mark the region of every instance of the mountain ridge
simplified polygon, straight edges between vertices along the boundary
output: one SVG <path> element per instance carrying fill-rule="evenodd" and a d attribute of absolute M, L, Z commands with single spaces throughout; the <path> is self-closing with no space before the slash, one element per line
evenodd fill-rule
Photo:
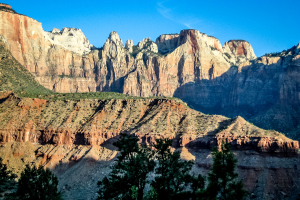
<path fill-rule="evenodd" d="M 0 33 L 6 40 L 12 55 L 34 75 L 39 83 L 45 87 L 56 92 L 94 92 L 98 91 L 123 93 L 128 95 L 145 97 L 150 96 L 156 96 L 177 97 L 182 99 L 195 109 L 212 114 L 220 114 L 232 117 L 240 115 L 262 127 L 270 129 L 275 129 L 288 135 L 293 138 L 297 138 L 295 131 L 299 125 L 300 114 L 283 113 L 285 117 L 279 118 L 272 115 L 266 116 L 267 109 L 282 107 L 287 101 L 292 107 L 298 105 L 299 99 L 297 95 L 299 89 L 293 87 L 298 84 L 297 71 L 299 65 L 299 45 L 292 51 L 284 53 L 280 56 L 275 55 L 256 58 L 253 49 L 248 42 L 234 40 L 226 42 L 222 47 L 219 40 L 193 29 L 183 30 L 178 34 L 164 34 L 159 36 L 156 42 L 147 39 L 134 46 L 132 41 L 128 42 L 126 47 L 116 32 L 112 32 L 102 48 L 92 50 L 89 54 L 81 55 L 68 50 L 61 46 L 52 42 L 45 37 L 41 24 L 27 17 L 6 12 L 0 11 Z M 260 122 L 264 117 L 269 119 L 267 124 Z M 158 53 L 155 53 L 156 45 Z M 73 36 L 67 36 L 74 39 Z"/>

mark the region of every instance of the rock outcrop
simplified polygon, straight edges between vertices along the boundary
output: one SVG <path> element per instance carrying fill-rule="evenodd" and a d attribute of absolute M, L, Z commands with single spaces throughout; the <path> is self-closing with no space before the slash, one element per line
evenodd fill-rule
<path fill-rule="evenodd" d="M 99 145 L 107 143 L 112 139 L 116 138 L 121 133 L 125 133 L 134 134 L 141 138 L 141 141 L 150 144 L 154 142 L 156 138 L 167 138 L 174 139 L 173 146 L 191 146 L 205 149 L 220 145 L 222 140 L 232 144 L 233 148 L 256 150 L 261 152 L 276 153 L 295 153 L 299 150 L 299 145 L 298 141 L 294 141 L 275 131 L 267 131 L 250 124 L 240 117 L 233 120 L 222 116 L 212 115 L 205 115 L 189 108 L 179 101 L 166 99 L 127 99 L 105 100 L 98 99 L 72 100 L 57 101 L 40 99 L 22 98 L 16 97 L 12 92 L 2 92 L 0 95 L 1 100 L 0 109 L 0 142 L 27 142 L 47 144 L 68 144 Z"/>
<path fill-rule="evenodd" d="M 0 10 L 7 12 L 14 13 L 16 13 L 12 8 L 10 5 L 2 3 L 0 3 Z"/>
<path fill-rule="evenodd" d="M 158 47 L 158 50 L 163 53 L 169 53 L 173 51 L 179 46 L 178 44 L 179 38 L 179 34 L 163 34 L 165 35 L 161 35 L 156 39 L 156 43 Z"/>
<path fill-rule="evenodd" d="M 151 40 L 150 38 L 146 38 L 144 39 L 137 44 L 137 48 L 143 52 L 150 51 L 156 53 L 158 53 L 158 49 L 157 44 L 152 41 Z"/>
<path fill-rule="evenodd" d="M 300 54 L 300 41 L 296 47 L 295 54 Z"/>
<path fill-rule="evenodd" d="M 51 44 L 58 45 L 62 46 L 63 48 L 81 55 L 90 53 L 90 52 L 93 47 L 80 29 L 70 28 L 63 28 L 60 32 L 59 29 L 53 28 L 54 29 L 50 32 L 45 32 L 46 37 L 50 37 L 46 39 L 50 40 Z"/>
<path fill-rule="evenodd" d="M 125 48 L 127 48 L 130 54 L 131 52 L 132 54 L 133 48 L 132 50 L 133 45 L 134 47 L 133 40 L 127 40 L 125 46 Z"/>
<path fill-rule="evenodd" d="M 245 57 L 249 60 L 253 60 L 257 58 L 256 57 L 254 53 L 253 49 L 249 42 L 242 40 L 231 40 L 227 42 L 223 45 L 223 51 L 227 53 L 232 56 L 236 57 L 243 56 L 241 57 Z"/>
<path fill-rule="evenodd" d="M 57 92 L 80 92 L 113 91 L 131 95 L 144 97 L 153 96 L 174 96 L 182 99 L 187 102 L 190 106 L 203 112 L 223 114 L 232 117 L 240 115 L 265 128 L 278 130 L 282 132 L 294 132 L 299 125 L 299 114 L 291 107 L 297 107 L 299 102 L 297 85 L 298 81 L 298 67 L 300 66 L 299 45 L 294 47 L 290 50 L 257 58 L 251 46 L 248 42 L 240 40 L 231 40 L 222 47 L 219 40 L 195 30 L 183 30 L 178 34 L 162 35 L 157 38 L 155 43 L 146 38 L 135 47 L 131 41 L 127 41 L 125 47 L 117 32 L 112 32 L 102 48 L 91 50 L 87 55 L 81 55 L 64 46 L 63 42 L 54 42 L 56 36 L 63 38 L 83 38 L 79 44 L 89 45 L 84 36 L 80 33 L 80 37 L 67 35 L 72 32 L 77 33 L 75 29 L 64 29 L 66 36 L 62 36 L 62 32 L 56 29 L 49 33 L 44 32 L 40 23 L 28 17 L 0 10 L 0 34 L 7 40 L 7 45 L 13 56 L 33 74 L 38 82 L 47 88 Z M 294 110 L 292 115 L 284 111 L 288 101 L 290 110 Z M 268 123 L 263 124 L 259 119 L 265 119 Z M 270 113 L 268 116 L 261 112 Z M 79 45 L 77 49 L 83 49 Z M 277 110 L 276 117 L 273 117 Z M 48 35 L 52 35 L 49 39 Z"/>

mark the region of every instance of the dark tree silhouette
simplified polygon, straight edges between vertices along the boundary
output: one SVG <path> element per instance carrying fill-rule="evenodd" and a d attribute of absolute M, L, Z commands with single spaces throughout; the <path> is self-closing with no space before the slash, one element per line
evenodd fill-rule
<path fill-rule="evenodd" d="M 48 169 L 45 170 L 41 165 L 39 168 L 33 167 L 32 168 L 28 165 L 26 165 L 26 167 L 22 173 L 20 178 L 18 182 L 18 187 L 14 197 L 17 199 L 24 199 L 47 200 L 59 200 L 63 198 L 61 198 L 61 194 L 60 191 L 59 193 L 57 188 L 58 184 L 58 180 L 56 176 Z"/>
<path fill-rule="evenodd" d="M 121 134 L 119 139 L 114 145 L 119 148 L 120 153 L 114 166 L 112 166 L 110 174 L 101 181 L 97 182 L 100 188 L 98 192 L 99 196 L 98 199 L 135 199 L 142 200 L 143 198 L 145 185 L 149 182 L 147 179 L 149 172 L 153 171 L 155 166 L 154 160 L 152 159 L 153 155 L 151 149 L 144 145 L 139 146 L 137 142 L 138 142 L 138 138 L 134 136 L 125 134 Z"/>
<path fill-rule="evenodd" d="M 7 165 L 5 164 L 3 164 L 3 160 L 4 159 L 0 158 L 0 192 L 3 192 L 7 189 L 5 188 L 12 189 L 14 187 L 15 183 L 14 179 L 17 177 L 12 171 L 7 169 Z"/>
<path fill-rule="evenodd" d="M 189 161 L 181 160 L 179 152 L 171 152 L 172 140 L 168 139 L 158 139 L 154 145 L 156 154 L 154 155 L 158 162 L 158 165 L 154 172 L 156 176 L 154 180 L 151 184 L 157 194 L 157 199 L 161 200 L 174 199 L 196 199 L 196 193 L 198 193 L 198 196 L 203 193 L 204 183 L 204 178 L 200 175 L 196 178 L 190 174 L 191 169 L 194 163 L 193 161 Z M 193 189 L 191 190 L 187 188 Z"/>
<path fill-rule="evenodd" d="M 245 199 L 247 192 L 243 188 L 243 184 L 241 180 L 237 180 L 238 175 L 235 171 L 237 161 L 234 156 L 230 149 L 230 145 L 223 142 L 222 143 L 220 152 L 216 147 L 212 150 L 213 160 L 213 165 L 212 169 L 208 174 L 208 185 L 206 191 L 207 199 L 214 200 L 218 199 L 219 200 L 235 200 L 239 199 L 240 200 Z"/>

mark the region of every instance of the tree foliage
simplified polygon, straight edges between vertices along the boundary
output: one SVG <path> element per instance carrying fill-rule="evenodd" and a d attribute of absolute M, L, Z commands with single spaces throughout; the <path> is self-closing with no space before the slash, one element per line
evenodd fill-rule
<path fill-rule="evenodd" d="M 148 181 L 147 179 L 149 172 L 153 171 L 155 164 L 154 160 L 152 158 L 153 154 L 151 151 L 151 149 L 144 145 L 139 148 L 137 137 L 131 136 L 125 134 L 121 134 L 119 139 L 114 145 L 119 148 L 120 153 L 114 166 L 112 166 L 109 176 L 98 182 L 99 187 L 100 186 L 98 199 L 139 199 L 137 200 L 143 199 L 143 194 L 145 186 Z"/>
<path fill-rule="evenodd" d="M 41 165 L 39 168 L 33 167 L 32 168 L 28 165 L 26 165 L 26 167 L 22 173 L 20 178 L 18 182 L 18 187 L 16 193 L 14 194 L 16 199 L 22 199 L 49 200 L 57 200 L 61 199 L 61 193 L 57 191 L 59 190 L 57 188 L 58 184 L 58 180 L 56 176 L 48 169 L 45 170 Z"/>
<path fill-rule="evenodd" d="M 151 184 L 157 194 L 157 199 L 167 200 L 168 199 L 187 198 L 191 198 L 195 196 L 195 192 L 186 189 L 193 186 L 193 191 L 201 191 L 204 187 L 204 179 L 200 174 L 198 178 L 193 177 L 190 173 L 191 169 L 194 163 L 193 161 L 189 161 L 181 160 L 179 152 L 171 152 L 172 140 L 168 139 L 158 139 L 153 146 L 156 150 L 155 158 L 158 160 L 158 164 L 155 170 L 156 175 L 154 180 Z"/>
<path fill-rule="evenodd" d="M 222 143 L 220 152 L 217 148 L 214 148 L 212 152 L 213 158 L 213 166 L 211 170 L 208 175 L 208 185 L 206 191 L 207 199 L 214 200 L 218 199 L 219 200 L 234 200 L 238 199 L 241 200 L 246 197 L 247 193 L 243 188 L 243 183 L 241 180 L 237 180 L 238 175 L 235 171 L 236 164 L 238 159 L 235 159 L 234 154 L 231 152 L 229 144 Z"/>
<path fill-rule="evenodd" d="M 12 171 L 7 169 L 7 165 L 3 163 L 3 159 L 1 157 L 0 160 L 0 192 L 3 192 L 4 191 L 4 187 L 9 187 L 13 186 L 14 182 L 13 179 L 15 179 L 17 177 Z"/>
<path fill-rule="evenodd" d="M 237 180 L 238 175 L 235 171 L 237 161 L 230 149 L 228 144 L 222 144 L 221 151 L 215 148 L 212 153 L 214 162 L 211 172 L 208 175 L 208 181 L 207 188 L 205 188 L 205 177 L 198 175 L 198 177 L 191 175 L 191 170 L 194 162 L 190 161 L 180 160 L 180 152 L 172 152 L 171 148 L 172 140 L 166 139 L 157 139 L 152 149 L 143 145 L 138 145 L 138 137 L 122 134 L 119 139 L 115 144 L 119 149 L 120 153 L 115 164 L 112 166 L 110 174 L 101 181 L 97 182 L 100 188 L 98 192 L 99 196 L 98 199 L 128 199 L 142 200 L 155 199 L 159 200 L 178 199 L 190 199 L 223 200 L 244 199 L 246 195 L 246 191 L 244 190 L 242 181 Z M 145 189 L 146 184 L 149 184 L 150 189 L 147 193 Z M 154 171 L 153 177 L 148 176 Z"/>

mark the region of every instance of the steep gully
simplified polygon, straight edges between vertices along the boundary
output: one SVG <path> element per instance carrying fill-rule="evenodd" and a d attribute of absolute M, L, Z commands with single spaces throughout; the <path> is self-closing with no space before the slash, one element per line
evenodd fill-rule
<path fill-rule="evenodd" d="M 43 86 L 58 92 L 118 91 L 135 96 L 176 96 L 186 101 L 195 108 L 217 113 L 227 112 L 231 115 L 242 115 L 272 127 L 291 133 L 294 138 L 299 134 L 294 130 L 298 125 L 298 114 L 295 108 L 299 101 L 298 89 L 299 45 L 290 50 L 279 55 L 269 55 L 256 59 L 250 43 L 243 41 L 229 41 L 222 47 L 218 40 L 196 30 L 183 30 L 180 34 L 162 35 L 154 42 L 144 39 L 137 48 L 130 42 L 124 47 L 121 40 L 116 32 L 112 32 L 101 49 L 93 49 L 79 29 L 64 29 L 60 31 L 54 30 L 50 33 L 45 33 L 40 23 L 28 17 L 10 12 L 0 11 L 0 31 L 14 57 L 30 71 Z M 18 97 L 12 92 L 1 92 L 0 131 L 1 153 L 10 167 L 21 171 L 25 163 L 41 164 L 51 168 L 60 178 L 60 188 L 68 199 L 95 198 L 96 182 L 106 175 L 117 153 L 111 143 L 117 139 L 119 133 L 123 132 L 135 134 L 140 137 L 142 142 L 150 144 L 156 138 L 165 137 L 174 138 L 174 146 L 180 151 L 183 159 L 196 159 L 193 172 L 206 174 L 212 163 L 209 148 L 220 145 L 221 140 L 229 141 L 235 150 L 245 150 L 234 152 L 238 158 L 238 171 L 252 199 L 295 199 L 298 193 L 299 183 L 299 143 L 290 139 L 275 131 L 267 131 L 254 126 L 240 117 L 232 119 L 216 115 L 206 115 L 186 107 L 181 101 L 167 99 L 107 100 L 96 99 L 56 101 Z M 90 52 L 85 51 L 90 47 Z"/>
<path fill-rule="evenodd" d="M 276 130 L 285 133 L 290 137 L 298 139 L 299 112 L 297 108 L 299 103 L 298 71 L 300 57 L 299 53 L 300 45 L 293 47 L 291 51 L 276 55 L 267 55 L 257 59 L 250 44 L 242 40 L 232 40 L 225 43 L 222 47 L 218 39 L 195 30 L 184 30 L 177 34 L 159 36 L 155 42 L 145 39 L 134 47 L 132 41 L 127 41 L 125 47 L 116 32 L 112 32 L 102 48 L 97 49 L 90 45 L 80 29 L 65 28 L 60 31 L 56 29 L 50 32 L 44 32 L 40 23 L 29 17 L 10 12 L 0 11 L 0 33 L 5 39 L 14 57 L 30 71 L 43 86 L 58 92 L 114 91 L 135 96 L 158 96 L 177 97 L 187 102 L 189 106 L 200 111 L 212 114 L 220 114 L 232 117 L 240 115 L 263 128 Z M 292 112 L 284 112 L 288 109 Z"/>

